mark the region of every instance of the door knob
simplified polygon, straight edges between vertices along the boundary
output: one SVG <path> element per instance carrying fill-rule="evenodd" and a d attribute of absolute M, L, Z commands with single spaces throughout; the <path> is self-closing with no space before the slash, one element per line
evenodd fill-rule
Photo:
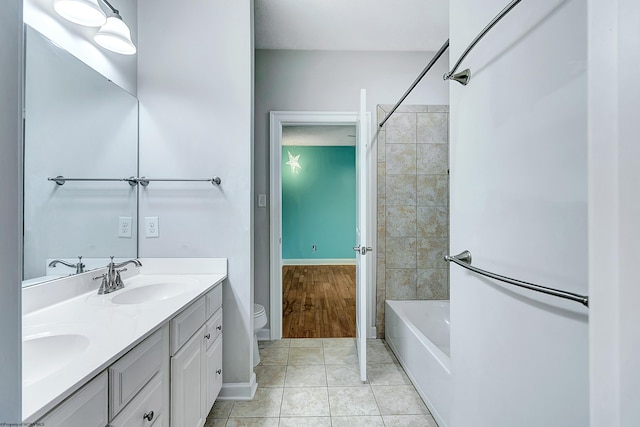
<path fill-rule="evenodd" d="M 369 252 L 373 251 L 372 247 L 356 246 L 352 248 L 355 250 L 353 251 L 360 252 L 361 255 L 365 255 Z"/>

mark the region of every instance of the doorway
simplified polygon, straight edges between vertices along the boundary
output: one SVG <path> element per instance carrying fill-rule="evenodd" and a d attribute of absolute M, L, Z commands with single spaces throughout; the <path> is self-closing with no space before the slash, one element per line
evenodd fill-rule
<path fill-rule="evenodd" d="M 355 242 L 352 238 L 346 247 L 350 253 L 350 263 L 343 262 L 347 256 L 341 254 L 337 260 L 334 256 L 327 256 L 316 253 L 314 259 L 321 259 L 320 263 L 315 265 L 304 260 L 293 258 L 293 262 L 283 260 L 283 240 L 285 236 L 283 226 L 283 209 L 282 178 L 283 169 L 290 172 L 295 168 L 299 173 L 300 161 L 304 156 L 299 153 L 300 149 L 294 149 L 290 157 L 282 136 L 289 128 L 318 127 L 351 129 L 346 133 L 353 135 L 353 130 L 358 122 L 358 112 L 271 112 L 271 139 L 271 204 L 270 208 L 271 222 L 271 238 L 270 247 L 271 251 L 270 304 L 270 331 L 271 339 L 279 339 L 283 337 L 283 302 L 283 279 L 287 279 L 287 273 L 292 278 L 297 277 L 296 293 L 303 289 L 305 280 L 312 280 L 324 274 L 337 276 L 333 283 L 348 283 L 352 279 L 347 279 L 349 267 L 354 269 L 353 246 Z M 344 292 L 337 292 L 332 296 L 326 294 L 331 284 L 329 279 L 323 286 L 322 304 L 333 304 L 332 299 L 336 301 L 349 299 Z M 375 301 L 367 298 L 367 335 L 375 338 L 375 330 L 371 331 L 375 317 Z M 319 252 L 325 247 L 307 242 L 301 250 L 309 252 Z M 375 189 L 375 168 L 370 166 L 368 170 L 374 172 L 368 176 L 369 188 Z M 369 235 L 374 236 L 375 225 L 374 221 L 369 221 Z M 345 267 L 336 275 L 332 270 L 331 264 Z M 372 288 L 367 294 L 375 296 L 375 277 L 370 282 Z M 345 319 L 338 322 L 339 328 L 351 316 L 346 309 Z M 320 333 L 327 333 L 332 327 L 320 326 Z M 329 318 L 318 317 L 318 324 L 324 324 Z M 369 191 L 371 202 L 375 207 L 375 194 Z M 375 273 L 373 265 L 367 272 L 372 278 Z M 352 136 L 345 145 L 352 145 L 356 142 Z M 375 158 L 368 156 L 367 162 L 375 162 Z M 319 296 L 315 295 L 316 301 L 320 301 Z M 376 209 L 368 209 L 370 214 Z M 350 333 L 345 325 L 345 333 Z M 354 281 L 355 288 L 355 275 L 351 275 Z M 357 327 L 354 320 L 352 327 Z M 310 313 L 304 313 L 309 317 Z M 286 266 L 287 262 L 292 265 Z"/>

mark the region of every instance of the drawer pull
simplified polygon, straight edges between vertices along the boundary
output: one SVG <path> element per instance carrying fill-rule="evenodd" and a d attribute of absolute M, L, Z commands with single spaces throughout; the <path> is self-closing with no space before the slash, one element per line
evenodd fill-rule
<path fill-rule="evenodd" d="M 219 375 L 222 373 L 221 369 L 219 369 L 215 372 Z"/>
<path fill-rule="evenodd" d="M 222 331 L 222 325 L 218 325 L 216 328 L 217 330 Z"/>
<path fill-rule="evenodd" d="M 148 421 L 152 421 L 154 417 L 154 413 L 155 412 L 151 411 L 147 413 L 146 412 L 143 416 L 143 420 L 144 419 Z"/>
<path fill-rule="evenodd" d="M 210 339 L 211 335 L 210 333 L 207 333 L 205 336 L 206 339 Z"/>

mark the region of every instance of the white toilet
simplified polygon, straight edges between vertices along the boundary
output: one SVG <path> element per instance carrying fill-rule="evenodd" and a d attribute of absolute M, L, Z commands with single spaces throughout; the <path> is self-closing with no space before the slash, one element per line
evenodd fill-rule
<path fill-rule="evenodd" d="M 254 304 L 253 325 L 254 338 L 254 342 L 253 357 L 254 367 L 260 363 L 260 357 L 259 353 L 258 344 L 257 334 L 267 323 L 267 318 L 264 306 L 258 304 Z"/>

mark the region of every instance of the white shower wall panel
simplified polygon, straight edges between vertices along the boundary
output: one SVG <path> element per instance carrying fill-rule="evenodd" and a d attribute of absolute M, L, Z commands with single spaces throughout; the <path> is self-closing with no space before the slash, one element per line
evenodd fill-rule
<path fill-rule="evenodd" d="M 469 249 L 473 255 L 473 265 L 511 277 L 586 295 L 587 291 L 587 169 L 586 6 L 584 2 L 555 0 L 542 2 L 522 2 L 481 41 L 460 67 L 473 69 L 468 87 L 451 82 L 451 232 L 450 251 L 456 253 Z M 529 426 L 544 425 L 588 426 L 588 310 L 576 303 L 518 289 L 474 275 L 452 264 L 451 283 L 452 366 L 454 390 L 452 426 Z M 504 7 L 504 1 L 451 0 L 451 58 L 453 63 L 479 31 Z"/>

